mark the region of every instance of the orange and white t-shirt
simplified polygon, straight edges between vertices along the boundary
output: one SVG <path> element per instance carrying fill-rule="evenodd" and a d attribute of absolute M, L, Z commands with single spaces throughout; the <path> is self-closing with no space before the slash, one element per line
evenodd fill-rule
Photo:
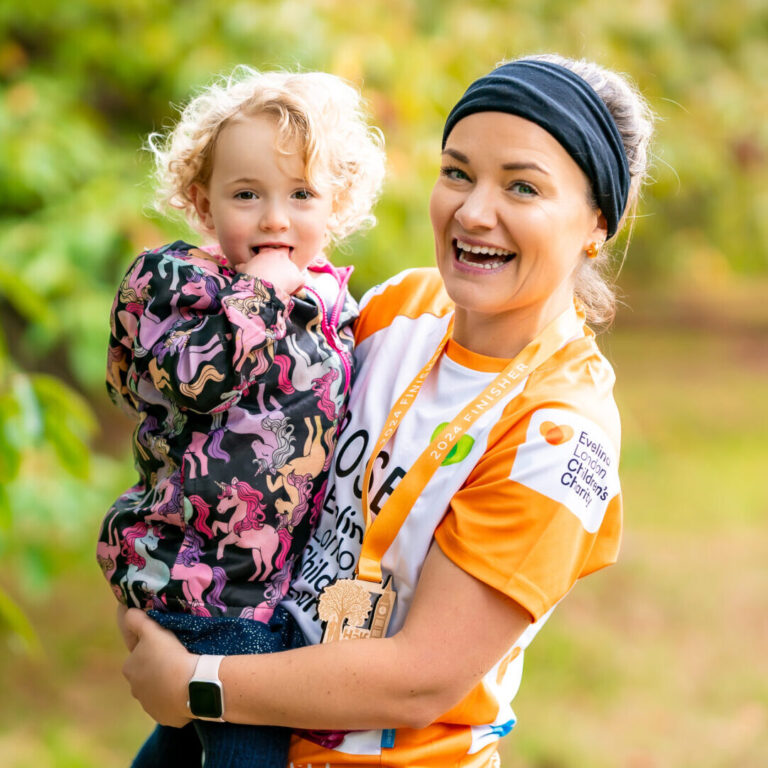
<path fill-rule="evenodd" d="M 391 636 L 403 626 L 426 555 L 434 538 L 450 560 L 478 579 L 509 596 L 530 612 L 534 622 L 465 699 L 427 728 L 350 732 L 333 751 L 294 736 L 289 766 L 359 765 L 480 767 L 498 765 L 497 742 L 517 721 L 510 705 L 521 681 L 524 651 L 558 603 L 577 579 L 616 561 L 621 527 L 621 500 L 618 473 L 620 425 L 612 393 L 614 376 L 610 365 L 600 353 L 582 315 L 572 309 L 568 341 L 543 364 L 513 386 L 474 422 L 443 461 L 417 500 L 381 563 L 385 579 L 391 576 L 397 599 L 388 632 Z M 356 378 L 349 404 L 349 413 L 337 445 L 321 520 L 305 551 L 286 604 L 312 642 L 320 642 L 322 630 L 317 611 L 317 595 L 337 578 L 352 578 L 364 535 L 361 490 L 365 465 L 393 404 L 429 359 L 446 332 L 454 308 L 435 269 L 415 269 L 401 273 L 364 296 L 356 332 Z M 432 439 L 437 428 L 449 422 L 503 370 L 509 361 L 479 355 L 450 341 L 394 435 L 374 463 L 370 502 L 374 515 Z"/>

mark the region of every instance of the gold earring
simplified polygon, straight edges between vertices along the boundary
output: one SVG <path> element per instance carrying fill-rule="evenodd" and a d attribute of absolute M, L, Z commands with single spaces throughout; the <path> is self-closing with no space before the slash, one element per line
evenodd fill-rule
<path fill-rule="evenodd" d="M 595 242 L 591 242 L 585 251 L 587 258 L 593 259 L 597 257 L 599 252 L 599 245 Z"/>

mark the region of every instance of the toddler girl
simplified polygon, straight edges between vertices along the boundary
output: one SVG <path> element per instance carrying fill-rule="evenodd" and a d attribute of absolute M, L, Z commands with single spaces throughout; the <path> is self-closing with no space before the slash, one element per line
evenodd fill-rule
<path fill-rule="evenodd" d="M 197 654 L 273 652 L 305 642 L 280 604 L 321 509 L 329 466 L 351 377 L 352 324 L 357 308 L 345 289 L 351 268 L 332 267 L 323 253 L 331 243 L 372 222 L 371 209 L 383 181 L 384 159 L 379 132 L 367 124 L 357 91 L 334 76 L 320 73 L 259 73 L 243 66 L 193 99 L 168 135 L 150 137 L 159 181 L 160 201 L 183 212 L 211 243 L 201 248 L 181 241 L 142 253 L 127 270 L 112 308 L 107 380 L 110 395 L 138 419 L 132 446 L 140 481 L 117 500 L 102 522 L 97 559 L 121 604 L 146 609 Z M 196 721 L 182 730 L 159 726 L 137 756 L 134 766 L 201 765 L 285 765 L 289 731 Z M 191 695 L 190 707 L 194 715 L 221 719 L 221 701 L 205 701 L 205 694 L 215 693 L 216 670 L 204 670 L 203 700 Z"/>

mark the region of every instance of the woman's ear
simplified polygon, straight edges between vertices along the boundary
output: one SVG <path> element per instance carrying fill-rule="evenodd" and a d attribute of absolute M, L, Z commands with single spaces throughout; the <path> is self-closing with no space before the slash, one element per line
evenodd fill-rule
<path fill-rule="evenodd" d="M 591 238 L 592 240 L 602 244 L 607 240 L 607 230 L 608 228 L 607 221 L 601 210 L 597 209 L 597 220 L 596 225 L 592 233 Z"/>
<path fill-rule="evenodd" d="M 210 231 L 214 231 L 214 223 L 211 211 L 211 204 L 206 188 L 200 184 L 194 183 L 190 189 L 190 196 L 198 216 L 204 227 Z"/>

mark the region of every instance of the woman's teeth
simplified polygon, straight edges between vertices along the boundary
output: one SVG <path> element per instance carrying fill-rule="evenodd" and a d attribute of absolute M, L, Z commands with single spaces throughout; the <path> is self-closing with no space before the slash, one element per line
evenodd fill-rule
<path fill-rule="evenodd" d="M 494 247 L 486 246 L 469 245 L 460 241 L 456 241 L 457 257 L 459 262 L 469 265 L 489 270 L 497 268 L 508 262 L 515 256 L 514 252 Z"/>

